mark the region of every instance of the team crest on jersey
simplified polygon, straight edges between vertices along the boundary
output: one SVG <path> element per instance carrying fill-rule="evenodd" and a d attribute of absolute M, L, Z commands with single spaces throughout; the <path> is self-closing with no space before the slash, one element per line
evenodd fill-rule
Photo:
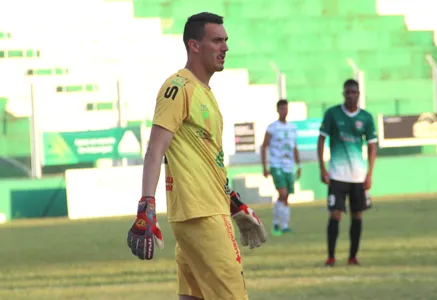
<path fill-rule="evenodd" d="M 357 128 L 358 129 L 362 129 L 363 127 L 363 122 L 358 120 L 355 122 L 356 129 Z"/>
<path fill-rule="evenodd" d="M 202 113 L 202 117 L 205 119 L 207 119 L 209 116 L 209 112 L 208 105 L 206 104 L 201 104 L 200 107 L 200 109 Z"/>

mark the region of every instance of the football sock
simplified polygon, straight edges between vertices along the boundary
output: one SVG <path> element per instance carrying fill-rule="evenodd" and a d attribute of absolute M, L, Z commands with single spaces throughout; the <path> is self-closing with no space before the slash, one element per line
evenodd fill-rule
<path fill-rule="evenodd" d="M 282 222 L 282 229 L 287 229 L 289 228 L 290 216 L 291 210 L 290 206 L 285 206 L 287 205 L 282 204 L 282 214 L 281 218 Z"/>
<path fill-rule="evenodd" d="M 328 252 L 329 258 L 334 258 L 335 256 L 335 250 L 339 229 L 339 221 L 332 218 L 330 218 L 329 221 L 327 229 L 328 245 Z"/>
<path fill-rule="evenodd" d="M 350 228 L 350 257 L 348 258 L 355 258 L 357 254 L 359 247 L 360 240 L 362 229 L 362 220 L 360 219 L 356 219 L 352 218 Z"/>
<path fill-rule="evenodd" d="M 274 205 L 273 212 L 273 225 L 276 226 L 274 225 L 278 226 L 280 223 L 281 209 L 281 205 L 282 203 L 278 200 L 277 200 Z"/>

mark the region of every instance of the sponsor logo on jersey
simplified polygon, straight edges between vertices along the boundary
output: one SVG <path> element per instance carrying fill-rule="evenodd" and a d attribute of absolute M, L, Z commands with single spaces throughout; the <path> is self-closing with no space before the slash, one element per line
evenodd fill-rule
<path fill-rule="evenodd" d="M 196 131 L 197 136 L 202 139 L 211 139 L 212 137 L 212 135 L 207 131 L 201 128 Z"/>
<path fill-rule="evenodd" d="M 224 153 L 222 149 L 220 149 L 220 150 L 216 157 L 215 161 L 217 166 L 221 168 L 224 168 Z"/>
<path fill-rule="evenodd" d="M 173 188 L 174 178 L 170 176 L 167 176 L 165 182 L 166 180 L 166 191 L 173 191 Z"/>
<path fill-rule="evenodd" d="M 174 78 L 173 79 L 171 83 L 178 86 L 182 88 L 185 82 L 185 79 L 179 76 L 178 76 Z"/>
<path fill-rule="evenodd" d="M 227 217 L 223 215 L 222 217 L 225 224 L 225 226 L 228 232 L 229 238 L 230 238 L 233 245 L 234 251 L 235 249 L 236 260 L 240 265 L 242 260 L 241 257 L 240 252 L 233 232 L 231 223 L 228 221 Z"/>

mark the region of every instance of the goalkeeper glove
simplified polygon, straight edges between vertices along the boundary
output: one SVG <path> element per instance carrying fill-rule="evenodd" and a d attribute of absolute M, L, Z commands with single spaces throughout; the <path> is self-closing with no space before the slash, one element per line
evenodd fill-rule
<path fill-rule="evenodd" d="M 265 242 L 267 237 L 267 233 L 264 226 L 262 222 L 256 215 L 254 211 L 245 204 L 241 202 L 240 195 L 233 190 L 230 194 L 231 202 L 230 207 L 231 215 L 238 227 L 240 232 L 240 239 L 242 246 L 249 246 L 250 249 L 261 246 L 261 244 Z"/>
<path fill-rule="evenodd" d="M 138 210 L 136 219 L 128 233 L 127 242 L 128 246 L 134 255 L 143 260 L 149 260 L 153 258 L 155 242 L 159 248 L 163 249 L 164 245 L 164 241 L 158 222 L 156 221 L 155 198 L 153 197 L 142 197 L 138 204 Z"/>

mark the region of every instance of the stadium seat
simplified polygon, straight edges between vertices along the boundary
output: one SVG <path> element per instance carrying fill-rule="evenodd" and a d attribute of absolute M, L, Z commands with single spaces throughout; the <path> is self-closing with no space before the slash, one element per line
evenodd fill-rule
<path fill-rule="evenodd" d="M 30 117 L 30 82 L 34 84 L 39 110 L 47 118 L 42 127 L 48 131 L 58 121 L 64 123 L 53 129 L 74 130 L 71 111 L 88 119 L 85 125 L 95 129 L 118 125 L 116 108 L 118 93 L 122 102 L 124 122 L 134 122 L 151 120 L 157 91 L 165 78 L 184 64 L 186 55 L 181 36 L 184 23 L 189 15 L 201 11 L 210 11 L 223 15 L 228 34 L 230 51 L 226 59 L 226 70 L 211 84 L 221 99 L 235 98 L 235 90 L 239 89 L 241 95 L 232 103 L 242 109 L 256 102 L 258 110 L 252 114 L 246 114 L 248 119 L 255 119 L 263 111 L 272 110 L 271 118 L 275 117 L 274 104 L 278 97 L 276 85 L 277 75 L 271 64 L 275 63 L 287 78 L 287 98 L 291 101 L 305 101 L 309 117 L 319 117 L 326 107 L 341 101 L 341 86 L 344 80 L 355 75 L 346 60 L 350 57 L 365 73 L 367 108 L 374 113 L 415 113 L 432 108 L 433 90 L 431 70 L 425 59 L 426 54 L 437 55 L 433 37 L 437 24 L 432 14 L 437 4 L 420 0 L 364 0 L 354 3 L 348 0 L 325 1 L 279 0 L 273 1 L 261 0 L 245 1 L 239 0 L 215 1 L 149 0 L 115 1 L 91 0 L 64 1 L 62 5 L 57 0 L 16 0 L 0 11 L 0 79 L 14 78 L 14 84 L 0 86 L 0 96 L 8 99 L 3 108 L 13 118 Z M 60 13 L 54 14 L 40 9 L 38 14 L 29 13 L 42 6 L 51 7 Z M 57 117 L 49 115 L 56 107 Z M 227 134 L 232 135 L 232 129 L 227 128 Z"/>
<path fill-rule="evenodd" d="M 385 16 L 400 15 L 404 17 L 406 26 L 409 30 L 430 31 L 434 31 L 434 43 L 437 43 L 437 21 L 435 17 L 435 12 L 437 9 L 437 4 L 435 1 L 421 0 L 377 0 L 377 9 L 378 13 Z"/>

